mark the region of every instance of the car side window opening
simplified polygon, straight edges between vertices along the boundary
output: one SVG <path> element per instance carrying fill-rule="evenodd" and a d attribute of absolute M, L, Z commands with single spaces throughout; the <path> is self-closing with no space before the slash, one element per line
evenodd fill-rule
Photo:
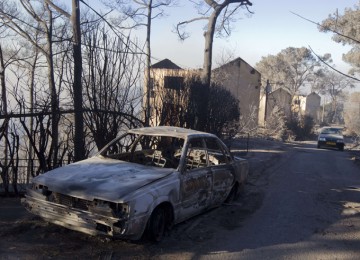
<path fill-rule="evenodd" d="M 209 160 L 209 164 L 212 165 L 223 165 L 228 163 L 230 159 L 230 155 L 228 155 L 224 149 L 215 138 L 205 138 L 205 141 L 207 149 Z"/>
<path fill-rule="evenodd" d="M 190 140 L 188 144 L 185 161 L 186 165 L 186 170 L 190 170 L 200 168 L 206 167 L 207 165 L 207 152 L 202 138 L 195 138 L 191 140 Z"/>

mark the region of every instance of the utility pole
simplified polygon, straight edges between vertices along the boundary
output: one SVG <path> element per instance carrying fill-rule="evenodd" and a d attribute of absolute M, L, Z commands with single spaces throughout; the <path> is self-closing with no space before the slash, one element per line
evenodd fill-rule
<path fill-rule="evenodd" d="M 7 99 L 7 95 L 5 79 L 5 70 L 6 68 L 4 63 L 4 59 L 2 49 L 0 43 L 0 75 L 1 93 L 1 97 L 2 105 L 0 109 L 0 113 L 6 115 L 8 114 Z M 7 168 L 8 164 L 8 152 L 9 154 L 8 147 L 7 139 L 8 135 L 8 120 L 6 119 L 5 118 L 3 126 L 5 127 L 5 131 L 4 146 L 4 164 Z M 6 189 L 5 185 L 8 185 L 8 174 L 6 171 L 4 175 L 6 179 L 4 185 L 5 189 Z"/>
<path fill-rule="evenodd" d="M 82 84 L 81 80 L 82 76 L 82 65 L 81 42 L 80 19 L 80 5 L 79 0 L 72 0 L 72 17 L 71 17 L 73 29 L 73 49 L 74 67 L 73 98 L 74 102 L 75 120 L 74 148 L 75 157 L 75 161 L 81 160 L 85 158 L 85 144 L 84 135 L 83 112 Z"/>
<path fill-rule="evenodd" d="M 147 29 L 146 44 L 147 48 L 146 69 L 146 79 L 147 77 L 146 84 L 146 100 L 145 125 L 146 127 L 150 126 L 151 110 L 151 101 L 150 103 L 151 92 L 152 86 L 151 85 L 152 83 L 150 71 L 151 61 L 151 31 L 152 11 L 152 0 L 150 0 L 148 4 L 147 23 Z"/>
<path fill-rule="evenodd" d="M 322 120 L 320 121 L 324 122 L 325 107 L 326 102 L 326 98 L 324 96 L 324 100 L 322 110 Z"/>
<path fill-rule="evenodd" d="M 265 108 L 264 123 L 266 125 L 267 116 L 268 104 L 268 98 L 269 94 L 271 91 L 271 86 L 269 81 L 268 79 L 266 84 L 265 91 L 265 98 L 266 96 L 265 103 Z"/>

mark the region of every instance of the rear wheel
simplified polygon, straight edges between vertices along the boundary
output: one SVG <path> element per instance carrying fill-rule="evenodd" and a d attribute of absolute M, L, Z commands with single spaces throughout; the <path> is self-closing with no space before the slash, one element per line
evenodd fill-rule
<path fill-rule="evenodd" d="M 235 183 L 232 188 L 228 196 L 225 201 L 225 203 L 227 203 L 235 201 L 239 198 L 239 192 L 243 190 L 243 185 L 240 186 L 240 189 L 238 183 Z"/>
<path fill-rule="evenodd" d="M 149 239 L 153 241 L 157 242 L 161 241 L 164 235 L 167 223 L 167 217 L 165 209 L 162 207 L 159 207 L 155 208 L 149 220 L 147 228 L 147 234 Z"/>

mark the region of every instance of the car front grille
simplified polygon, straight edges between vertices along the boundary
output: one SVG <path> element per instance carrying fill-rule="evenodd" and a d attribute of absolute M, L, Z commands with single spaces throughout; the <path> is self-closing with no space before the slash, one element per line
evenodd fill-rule
<path fill-rule="evenodd" d="M 326 141 L 335 142 L 338 140 L 334 138 L 326 138 Z"/>
<path fill-rule="evenodd" d="M 62 205 L 79 209 L 84 210 L 88 210 L 88 205 L 92 204 L 91 203 L 90 201 L 73 197 L 59 193 L 52 193 L 53 197 L 52 202 L 54 202 Z"/>

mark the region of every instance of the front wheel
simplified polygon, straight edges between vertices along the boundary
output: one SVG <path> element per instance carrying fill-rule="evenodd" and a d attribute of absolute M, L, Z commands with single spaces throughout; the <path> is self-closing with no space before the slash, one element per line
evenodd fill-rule
<path fill-rule="evenodd" d="M 225 201 L 225 203 L 229 203 L 235 201 L 239 198 L 239 194 L 242 189 L 243 189 L 241 186 L 239 190 L 239 185 L 236 183 L 235 183 L 232 188 L 228 196 Z"/>
<path fill-rule="evenodd" d="M 165 209 L 161 207 L 157 207 L 152 213 L 148 223 L 147 230 L 147 234 L 149 239 L 155 242 L 157 242 L 161 241 L 164 235 L 166 226 L 166 214 Z"/>

